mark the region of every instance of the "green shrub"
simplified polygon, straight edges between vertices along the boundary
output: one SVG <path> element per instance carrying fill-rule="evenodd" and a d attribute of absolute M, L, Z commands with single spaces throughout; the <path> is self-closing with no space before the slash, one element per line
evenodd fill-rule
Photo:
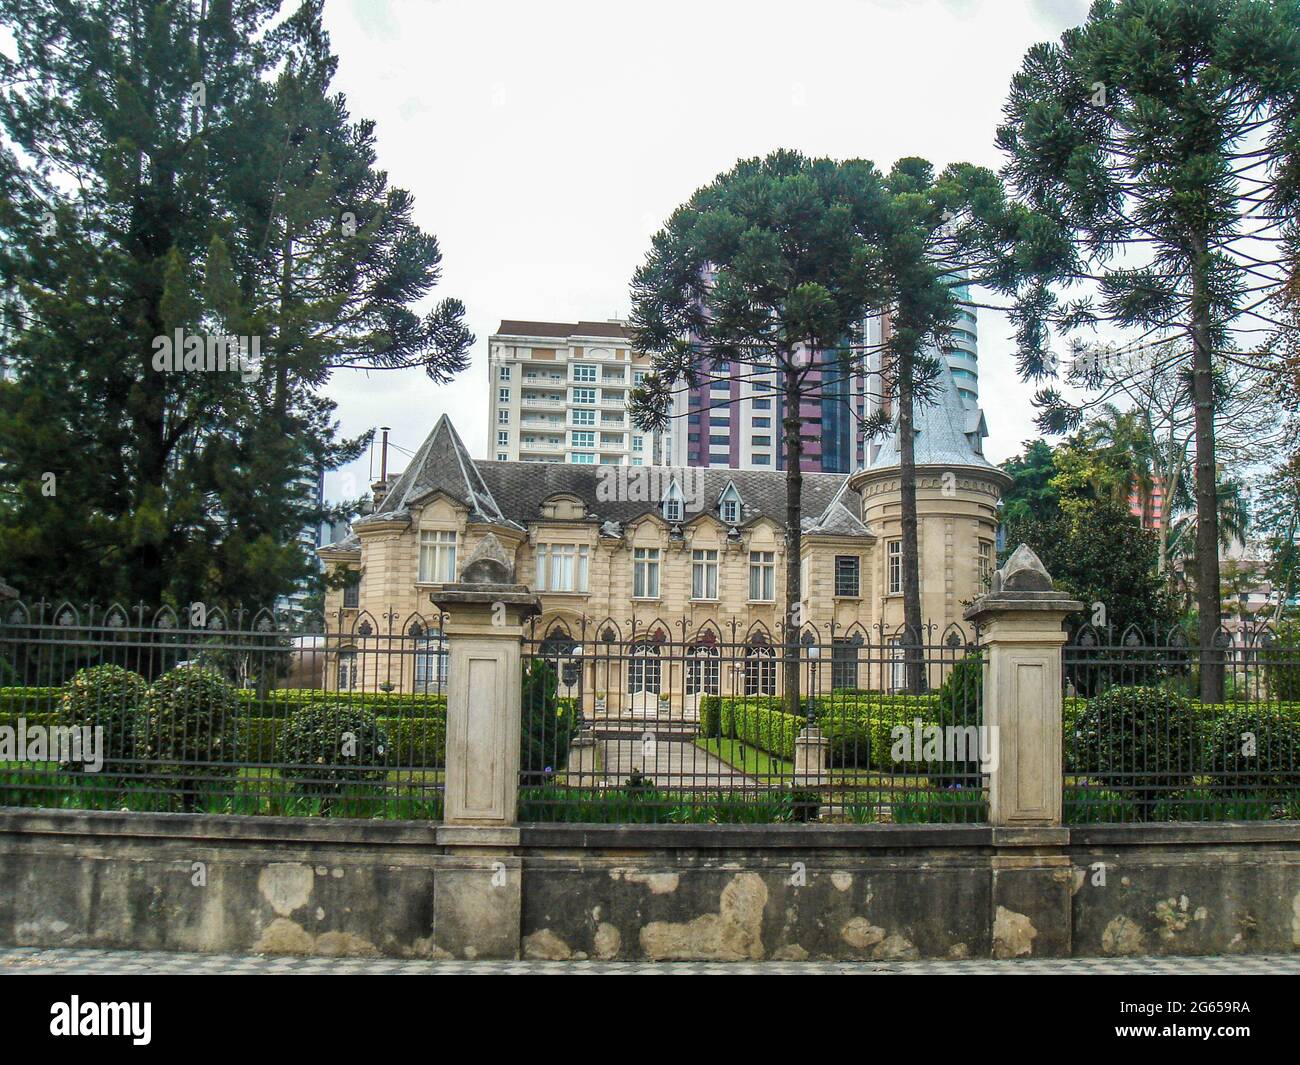
<path fill-rule="evenodd" d="M 325 703 L 366 707 L 380 716 L 446 716 L 446 696 L 441 694 L 419 693 L 345 691 L 339 692 L 317 689 L 293 689 L 281 688 L 262 693 L 254 689 L 239 689 L 238 694 L 242 713 L 252 717 L 287 718 L 299 707 L 313 703 Z"/>
<path fill-rule="evenodd" d="M 733 706 L 734 738 L 787 760 L 794 760 L 795 739 L 805 723 L 803 718 L 744 701 Z"/>
<path fill-rule="evenodd" d="M 279 738 L 279 753 L 282 777 L 299 792 L 326 797 L 337 796 L 347 784 L 382 779 L 386 772 L 384 765 L 387 756 L 388 738 L 373 712 L 366 708 L 347 704 L 310 703 L 296 709 L 285 724 Z"/>
<path fill-rule="evenodd" d="M 562 700 L 557 696 L 558 678 L 555 666 L 543 659 L 533 658 L 524 669 L 521 698 L 521 768 L 529 773 L 558 772 L 566 766 L 570 743 L 580 724 L 580 712 L 573 700 Z"/>
<path fill-rule="evenodd" d="M 1076 755 L 1079 772 L 1106 786 L 1124 789 L 1135 798 L 1138 820 L 1152 820 L 1156 802 L 1193 782 L 1198 741 L 1197 726 L 1190 701 L 1167 689 L 1141 686 L 1115 687 L 1089 700 L 1086 708 L 1077 720 Z"/>
<path fill-rule="evenodd" d="M 61 724 L 74 727 L 102 728 L 102 745 L 103 769 L 112 771 L 113 767 L 135 757 L 135 720 L 144 702 L 149 683 L 139 674 L 116 665 L 104 664 L 79 670 L 64 686 L 60 708 Z"/>
<path fill-rule="evenodd" d="M 721 696 L 710 694 L 706 694 L 700 697 L 698 710 L 699 718 L 699 734 L 706 738 L 717 738 L 722 735 Z"/>
<path fill-rule="evenodd" d="M 30 718 L 33 714 L 54 712 L 59 709 L 64 692 L 64 688 L 35 686 L 31 687 L 0 687 L 0 717 L 25 717 Z"/>
<path fill-rule="evenodd" d="M 192 809 L 198 780 L 235 772 L 234 726 L 239 706 L 234 688 L 217 673 L 203 666 L 180 666 L 164 674 L 152 683 L 146 693 L 141 713 L 134 716 L 134 739 L 137 757 L 148 761 L 147 769 L 158 776 L 161 786 L 181 789 L 185 809 Z"/>
<path fill-rule="evenodd" d="M 389 737 L 387 760 L 390 766 L 433 768 L 445 767 L 446 755 L 446 718 L 421 717 L 417 718 L 380 717 L 377 722 Z"/>
<path fill-rule="evenodd" d="M 919 718 L 923 728 L 934 723 L 935 696 L 893 696 L 876 694 L 834 704 L 816 720 L 830 742 L 831 765 L 839 767 L 873 767 L 885 772 L 923 771 L 926 767 L 919 751 L 912 751 L 912 758 L 893 759 L 894 729 L 901 727 L 911 731 Z"/>
<path fill-rule="evenodd" d="M 1260 656 L 1271 698 L 1284 702 L 1300 702 L 1300 619 L 1281 623 L 1273 634 L 1273 640 Z"/>
<path fill-rule="evenodd" d="M 983 725 L 984 672 L 985 666 L 982 652 L 972 651 L 956 662 L 941 686 L 936 703 L 937 723 L 943 727 L 966 728 Z M 942 775 L 946 782 L 963 787 L 979 787 L 982 781 L 981 764 L 977 759 L 946 762 L 928 767 L 932 775 Z"/>
<path fill-rule="evenodd" d="M 1205 727 L 1206 768 L 1222 778 L 1217 782 L 1224 793 L 1235 796 L 1246 795 L 1264 800 L 1295 800 L 1300 782 L 1300 724 L 1292 718 L 1281 716 L 1259 707 L 1243 707 L 1218 716 Z"/>

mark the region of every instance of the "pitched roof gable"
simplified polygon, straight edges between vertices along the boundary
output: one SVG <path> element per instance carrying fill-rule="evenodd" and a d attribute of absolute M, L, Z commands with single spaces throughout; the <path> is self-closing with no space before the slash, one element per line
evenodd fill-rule
<path fill-rule="evenodd" d="M 441 492 L 469 509 L 471 521 L 513 525 L 502 512 L 496 500 L 447 415 L 443 413 L 404 471 L 386 494 L 378 511 L 355 522 L 361 524 L 409 516 L 412 507 L 434 493 Z"/>

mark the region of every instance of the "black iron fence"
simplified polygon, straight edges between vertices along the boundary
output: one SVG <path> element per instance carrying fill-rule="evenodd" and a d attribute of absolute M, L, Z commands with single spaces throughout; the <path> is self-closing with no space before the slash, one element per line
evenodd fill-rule
<path fill-rule="evenodd" d="M 611 621 L 573 631 L 558 623 L 526 640 L 519 815 L 522 821 L 708 822 L 713 821 L 980 821 L 985 819 L 990 750 L 980 727 L 984 666 L 972 630 L 927 628 L 926 642 L 908 642 L 900 632 L 854 628 L 771 632 L 762 626 L 691 629 L 686 622 L 618 625 Z"/>
<path fill-rule="evenodd" d="M 999 739 L 986 724 L 983 703 L 987 653 L 976 630 L 927 628 L 918 642 L 898 631 L 826 628 L 787 632 L 634 620 L 532 629 L 523 643 L 520 821 L 692 823 L 753 821 L 976 822 L 987 820 L 988 780 L 998 770 Z M 147 611 L 41 602 L 0 607 L 0 805 L 441 819 L 445 776 L 449 649 L 442 617 L 341 611 L 325 625 L 291 612 Z M 1300 651 L 1293 628 L 1245 627 L 1205 650 L 1189 644 L 1182 630 L 1161 635 L 1081 629 L 1062 655 L 1064 808 L 1066 822 L 1300 818 Z M 1221 666 L 1227 683 L 1223 702 L 1200 701 L 1200 676 L 1207 663 Z"/>
<path fill-rule="evenodd" d="M 440 819 L 445 757 L 447 650 L 439 616 L 373 617 L 350 610 L 332 618 L 330 627 L 291 611 L 208 611 L 197 603 L 187 613 L 40 602 L 0 606 L 0 804 L 105 809 Z"/>
<path fill-rule="evenodd" d="M 1065 689 L 1063 708 L 1064 815 L 1067 822 L 1239 820 L 1300 817 L 1300 646 L 1270 625 L 1243 626 L 1232 632 L 1221 630 L 1214 646 L 1196 647 L 1182 628 L 1160 633 L 1083 627 L 1064 648 L 1062 661 Z M 1201 679 L 1207 668 L 1224 672 L 1224 699 L 1220 702 L 1201 701 Z"/>

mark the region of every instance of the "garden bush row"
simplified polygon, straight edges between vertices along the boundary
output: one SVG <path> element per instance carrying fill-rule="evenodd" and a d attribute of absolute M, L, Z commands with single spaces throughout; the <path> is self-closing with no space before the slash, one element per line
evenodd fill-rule
<path fill-rule="evenodd" d="M 937 696 L 895 696 L 867 693 L 814 703 L 815 722 L 829 740 L 831 765 L 838 767 L 872 767 L 884 770 L 920 769 L 916 759 L 897 763 L 891 758 L 892 731 L 897 725 L 911 728 L 918 717 L 924 725 L 933 724 Z M 793 760 L 795 740 L 806 721 L 806 713 L 796 716 L 784 712 L 781 698 L 770 696 L 727 698 L 706 694 L 699 703 L 700 733 L 707 738 L 737 739 L 783 759 Z"/>
<path fill-rule="evenodd" d="M 334 691 L 315 689 L 275 689 L 265 692 L 248 689 L 234 689 L 240 716 L 286 718 L 301 706 L 326 702 L 337 705 L 360 706 L 373 709 L 377 714 L 391 716 L 443 716 L 446 710 L 446 695 L 421 693 Z M 121 674 L 139 678 L 139 688 L 131 693 L 142 697 L 149 684 L 139 675 L 116 666 L 99 666 L 81 670 L 63 687 L 0 687 L 0 719 L 57 711 L 78 685 L 82 686 L 84 703 L 88 675 L 100 678 L 94 698 L 106 698 L 114 705 L 121 705 L 121 701 L 111 690 L 111 683 L 105 679 L 112 674 L 91 671 L 121 670 Z"/>
<path fill-rule="evenodd" d="M 110 777 L 146 770 L 155 786 L 180 792 L 188 807 L 204 780 L 237 773 L 242 762 L 274 762 L 291 785 L 326 798 L 340 793 L 349 783 L 385 776 L 388 765 L 439 766 L 445 762 L 445 701 L 440 697 L 347 693 L 341 698 L 326 698 L 328 693 L 293 690 L 291 695 L 251 702 L 215 671 L 196 665 L 179 666 L 150 683 L 138 674 L 113 664 L 82 669 L 64 685 L 56 704 L 44 692 L 42 714 L 13 713 L 14 699 L 0 720 L 23 718 L 29 724 L 99 727 L 104 730 L 103 771 Z M 270 706 L 271 715 L 251 715 L 248 710 Z M 397 712 L 382 717 L 374 712 L 376 707 Z"/>

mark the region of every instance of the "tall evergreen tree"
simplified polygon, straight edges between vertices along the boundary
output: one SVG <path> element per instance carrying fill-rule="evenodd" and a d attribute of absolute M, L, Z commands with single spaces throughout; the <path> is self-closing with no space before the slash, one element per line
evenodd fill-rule
<path fill-rule="evenodd" d="M 1223 698 L 1223 663 L 1214 648 L 1219 618 L 1218 507 L 1214 376 L 1223 361 L 1251 360 L 1258 352 L 1259 330 L 1268 328 L 1266 301 L 1285 281 L 1290 266 L 1284 244 L 1300 194 L 1300 2 L 1291 0 L 1096 0 L 1084 26 L 1068 31 L 1058 44 L 1035 45 L 1013 81 L 997 143 L 1008 155 L 1006 174 L 1027 203 L 1075 236 L 1075 257 L 1063 280 L 1089 287 L 1069 301 L 1040 279 L 1024 288 L 1018 310 L 1022 374 L 1037 380 L 1055 373 L 1049 344 L 1052 326 L 1066 332 L 1108 321 L 1132 331 L 1138 344 L 1177 331 L 1191 377 L 1195 412 L 1196 568 L 1202 654 L 1202 699 L 1218 702 Z M 1043 428 L 1057 432 L 1078 426 L 1084 413 L 1053 387 L 1039 392 Z"/>
<path fill-rule="evenodd" d="M 343 97 L 328 93 L 334 67 L 317 0 L 305 2 L 277 26 L 279 0 L 197 0 L 187 3 L 106 0 L 91 7 L 66 0 L 0 0 L 0 21 L 15 33 L 18 60 L 0 62 L 0 124 L 13 148 L 0 159 L 0 276 L 8 379 L 0 384 L 0 552 L 24 592 L 82 599 L 217 604 L 266 600 L 289 591 L 311 568 L 296 534 L 323 515 L 300 484 L 359 455 L 366 439 L 338 440 L 332 404 L 316 393 L 335 368 L 420 366 L 437 381 L 464 368 L 471 339 L 458 301 L 446 300 L 421 317 L 412 309 L 439 280 L 438 242 L 411 222 L 411 198 L 375 169 L 373 125 L 351 120 Z M 261 363 L 245 372 L 157 369 L 158 339 L 236 334 L 260 344 Z"/>
<path fill-rule="evenodd" d="M 632 280 L 634 343 L 654 355 L 654 371 L 631 397 L 632 418 L 644 428 L 663 428 L 672 416 L 674 392 L 716 379 L 776 377 L 782 403 L 786 484 L 786 613 L 784 626 L 784 698 L 791 711 L 799 709 L 798 638 L 801 625 L 801 522 L 804 425 L 801 409 L 810 382 L 835 365 L 834 351 L 883 295 L 879 245 L 886 195 L 879 172 L 867 161 L 811 160 L 794 151 L 780 150 L 762 159 L 745 159 L 694 194 L 653 238 L 651 250 Z"/>

